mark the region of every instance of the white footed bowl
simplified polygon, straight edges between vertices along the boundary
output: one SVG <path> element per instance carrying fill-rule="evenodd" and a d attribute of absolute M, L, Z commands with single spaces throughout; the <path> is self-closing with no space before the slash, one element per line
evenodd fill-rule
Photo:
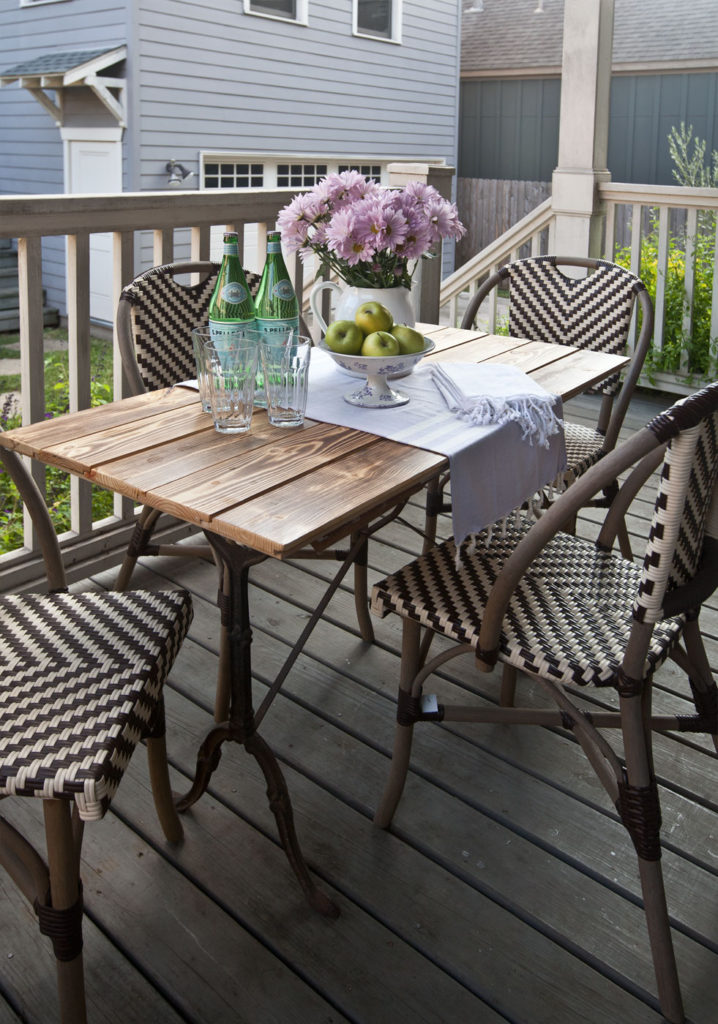
<path fill-rule="evenodd" d="M 435 343 L 426 337 L 424 351 L 405 355 L 381 356 L 346 355 L 332 350 L 323 339 L 317 346 L 327 352 L 339 367 L 354 376 L 362 378 L 364 383 L 342 397 L 350 404 L 370 408 L 385 408 L 403 405 L 409 401 L 409 397 L 391 388 L 387 381 L 408 375 L 423 357 L 435 349 Z"/>

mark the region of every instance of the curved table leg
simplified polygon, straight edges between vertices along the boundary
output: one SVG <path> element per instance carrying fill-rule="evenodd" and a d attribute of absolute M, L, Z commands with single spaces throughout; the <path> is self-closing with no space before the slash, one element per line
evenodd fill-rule
<path fill-rule="evenodd" d="M 215 535 L 207 533 L 207 537 L 224 569 L 224 580 L 228 585 L 221 587 L 219 597 L 223 626 L 227 630 L 230 689 L 230 705 L 229 720 L 210 730 L 200 747 L 194 781 L 190 789 L 177 803 L 178 810 L 185 811 L 196 802 L 207 789 L 212 775 L 220 761 L 222 744 L 227 741 L 240 742 L 257 761 L 265 777 L 269 802 L 276 819 L 281 843 L 303 891 L 312 908 L 329 917 L 338 917 L 339 909 L 312 881 L 301 851 L 295 829 L 290 798 L 286 783 L 276 758 L 268 744 L 257 734 L 252 698 L 251 661 L 251 632 L 248 603 L 248 576 L 250 567 L 264 560 L 265 556 Z"/>
<path fill-rule="evenodd" d="M 340 910 L 313 882 L 306 866 L 296 834 L 290 797 L 284 776 L 274 754 L 269 746 L 258 733 L 254 732 L 245 742 L 244 747 L 257 761 L 265 777 L 270 808 L 274 814 L 283 848 L 310 905 L 322 915 L 334 918 L 339 916 Z"/>
<path fill-rule="evenodd" d="M 176 801 L 176 808 L 181 813 L 187 810 L 202 796 L 207 789 L 212 775 L 220 761 L 222 752 L 221 747 L 224 742 L 235 738 L 230 724 L 228 722 L 211 730 L 202 743 L 198 752 L 195 776 L 190 790 L 182 797 Z"/>

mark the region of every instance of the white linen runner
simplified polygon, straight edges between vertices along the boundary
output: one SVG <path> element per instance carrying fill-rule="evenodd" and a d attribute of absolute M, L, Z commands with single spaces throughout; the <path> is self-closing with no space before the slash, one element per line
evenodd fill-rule
<path fill-rule="evenodd" d="M 452 525 L 457 546 L 466 538 L 502 518 L 557 477 L 566 467 L 565 443 L 561 426 L 562 404 L 559 396 L 551 396 L 529 377 L 513 367 L 494 363 L 420 363 L 409 376 L 390 382 L 391 386 L 411 398 L 407 405 L 385 409 L 362 408 L 345 403 L 343 395 L 356 389 L 361 381 L 339 369 L 327 353 L 315 347 L 310 367 L 306 418 L 351 427 L 450 457 L 452 504 Z M 477 406 L 481 394 L 489 398 L 482 415 L 499 417 L 500 421 L 475 424 L 466 418 L 465 402 Z M 455 391 L 456 411 L 452 411 L 435 382 L 434 372 L 441 366 Z M 531 411 L 521 415 L 520 405 Z"/>

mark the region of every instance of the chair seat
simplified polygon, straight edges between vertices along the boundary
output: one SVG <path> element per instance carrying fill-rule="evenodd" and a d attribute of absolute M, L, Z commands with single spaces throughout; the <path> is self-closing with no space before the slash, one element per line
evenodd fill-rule
<path fill-rule="evenodd" d="M 102 818 L 129 762 L 133 749 L 151 724 L 162 693 L 162 685 L 192 618 L 190 596 L 182 591 L 152 593 L 137 591 L 127 593 L 35 594 L 0 597 L 0 664 L 3 679 L 0 695 L 0 794 L 74 800 L 84 821 Z"/>
<path fill-rule="evenodd" d="M 559 533 L 550 541 L 521 580 L 509 604 L 500 642 L 500 659 L 522 670 L 540 674 L 563 684 L 608 686 L 615 683 L 631 630 L 630 608 L 640 580 L 641 567 L 619 556 L 596 548 L 592 542 Z M 488 547 L 485 533 L 478 535 L 474 552 L 463 551 L 458 568 L 453 540 L 443 543 L 374 586 L 372 594 L 372 611 L 382 617 L 392 610 L 458 642 L 477 648 L 483 608 L 501 567 L 533 523 L 528 518 L 493 533 Z M 648 654 L 649 672 L 662 663 L 680 634 L 683 623 L 681 616 L 656 625 Z"/>
<path fill-rule="evenodd" d="M 601 458 L 605 451 L 605 436 L 594 429 L 583 425 L 565 421 L 564 427 L 567 461 L 567 471 L 577 478 L 582 475 Z"/>

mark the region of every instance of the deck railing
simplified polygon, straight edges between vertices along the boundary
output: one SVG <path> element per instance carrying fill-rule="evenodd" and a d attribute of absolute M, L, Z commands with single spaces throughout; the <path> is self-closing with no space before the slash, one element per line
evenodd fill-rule
<path fill-rule="evenodd" d="M 628 266 L 636 274 L 643 277 L 654 294 L 655 322 L 653 350 L 660 354 L 671 330 L 673 346 L 676 342 L 676 318 L 678 323 L 678 343 L 682 345 L 679 366 L 669 373 L 647 367 L 640 384 L 681 395 L 695 390 L 706 375 L 715 377 L 718 340 L 718 274 L 714 273 L 717 235 L 718 190 L 605 183 L 598 186 L 605 213 L 602 256 Z M 553 251 L 553 215 L 550 198 L 442 282 L 440 301 L 442 322 L 459 325 L 464 307 L 483 279 L 506 262 L 525 256 Z M 481 325 L 494 331 L 502 316 L 494 294 L 480 313 Z M 694 351 L 699 333 L 703 336 L 701 354 Z M 633 325 L 631 343 L 636 338 Z"/>
<path fill-rule="evenodd" d="M 90 242 L 93 234 L 111 234 L 113 246 L 113 309 L 123 286 L 145 268 L 179 259 L 209 260 L 211 227 L 236 230 L 242 239 L 244 226 L 256 226 L 258 252 L 263 252 L 267 228 L 273 228 L 279 211 L 296 193 L 296 189 L 252 189 L 130 193 L 97 195 L 0 196 L 0 239 L 12 239 L 18 253 L 21 368 L 21 407 L 23 423 L 35 422 L 45 415 L 43 355 L 43 240 L 65 236 L 65 245 L 70 412 L 89 407 L 91 384 L 90 347 Z M 70 580 L 116 563 L 130 536 L 136 515 L 132 501 L 115 497 L 114 516 L 93 524 L 89 483 L 71 479 L 71 531 L 61 538 Z M 21 585 L 36 574 L 38 559 L 30 521 L 26 521 L 23 549 L 0 556 L 0 590 Z M 415 301 L 425 320 L 438 319 L 439 279 L 427 273 L 417 283 Z M 115 338 L 113 365 L 115 399 L 127 394 Z M 294 259 L 292 268 L 297 295 L 306 295 L 301 259 Z M 167 541 L 190 532 L 188 526 L 176 525 L 167 529 L 162 538 Z M 427 168 L 427 180 L 436 174 L 451 177 L 451 168 Z M 44 467 L 34 462 L 31 470 L 40 484 L 44 483 Z M 410 165 L 413 176 L 420 176 L 423 168 Z M 405 171 L 407 165 L 391 165 L 396 172 Z"/>

